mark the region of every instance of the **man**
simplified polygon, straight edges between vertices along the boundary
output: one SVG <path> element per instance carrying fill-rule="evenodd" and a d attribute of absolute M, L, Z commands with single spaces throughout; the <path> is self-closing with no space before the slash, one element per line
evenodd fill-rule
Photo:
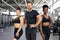
<path fill-rule="evenodd" d="M 47 14 L 48 12 L 48 7 L 49 9 L 48 5 L 43 5 L 43 11 L 42 20 L 40 24 L 40 29 L 43 40 L 49 40 L 50 34 L 50 28 L 52 25 L 52 18 Z"/>
<path fill-rule="evenodd" d="M 37 11 L 32 9 L 32 4 L 29 0 L 27 3 L 27 10 L 25 14 L 26 24 L 27 22 L 26 33 L 26 39 L 29 40 L 36 40 L 36 27 L 38 26 L 42 19 L 38 12 Z"/>

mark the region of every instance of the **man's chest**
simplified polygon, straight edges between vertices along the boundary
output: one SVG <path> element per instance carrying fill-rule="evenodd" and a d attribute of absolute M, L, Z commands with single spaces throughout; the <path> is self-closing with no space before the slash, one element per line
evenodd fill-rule
<path fill-rule="evenodd" d="M 35 13 L 26 13 L 26 18 L 34 18 L 35 17 Z"/>

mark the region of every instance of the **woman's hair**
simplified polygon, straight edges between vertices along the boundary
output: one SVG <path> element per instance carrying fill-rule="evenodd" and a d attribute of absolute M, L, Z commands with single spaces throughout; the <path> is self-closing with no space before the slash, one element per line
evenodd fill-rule
<path fill-rule="evenodd" d="M 20 10 L 21 12 L 21 8 L 18 6 L 16 9 L 16 10 Z"/>
<path fill-rule="evenodd" d="M 49 8 L 49 6 L 47 5 L 43 5 L 42 8 L 44 9 L 45 8 Z"/>

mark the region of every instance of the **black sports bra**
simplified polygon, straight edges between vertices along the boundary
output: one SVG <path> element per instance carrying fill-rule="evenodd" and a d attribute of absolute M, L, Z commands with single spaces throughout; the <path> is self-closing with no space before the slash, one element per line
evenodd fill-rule
<path fill-rule="evenodd" d="M 46 18 L 42 15 L 42 22 L 50 22 L 50 17 L 48 15 L 49 18 L 48 19 Z"/>
<path fill-rule="evenodd" d="M 22 16 L 20 16 L 14 20 L 14 23 L 20 23 L 20 17 Z"/>

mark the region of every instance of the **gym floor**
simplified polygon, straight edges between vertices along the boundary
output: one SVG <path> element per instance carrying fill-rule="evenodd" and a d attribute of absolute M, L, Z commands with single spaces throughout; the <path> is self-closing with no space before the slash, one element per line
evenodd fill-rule
<path fill-rule="evenodd" d="M 8 29 L 8 27 L 4 29 L 5 30 L 0 29 L 0 40 L 12 40 L 12 39 L 14 35 L 14 31 L 13 26 L 9 27 Z M 58 35 L 54 35 L 53 37 L 53 33 L 51 33 L 50 38 L 50 40 L 59 40 L 59 36 Z M 23 32 L 24 32 L 20 39 L 18 40 L 26 40 L 25 35 L 25 28 L 23 28 Z M 37 40 L 42 40 L 41 36 L 39 32 L 37 32 L 36 36 L 37 34 Z"/>

